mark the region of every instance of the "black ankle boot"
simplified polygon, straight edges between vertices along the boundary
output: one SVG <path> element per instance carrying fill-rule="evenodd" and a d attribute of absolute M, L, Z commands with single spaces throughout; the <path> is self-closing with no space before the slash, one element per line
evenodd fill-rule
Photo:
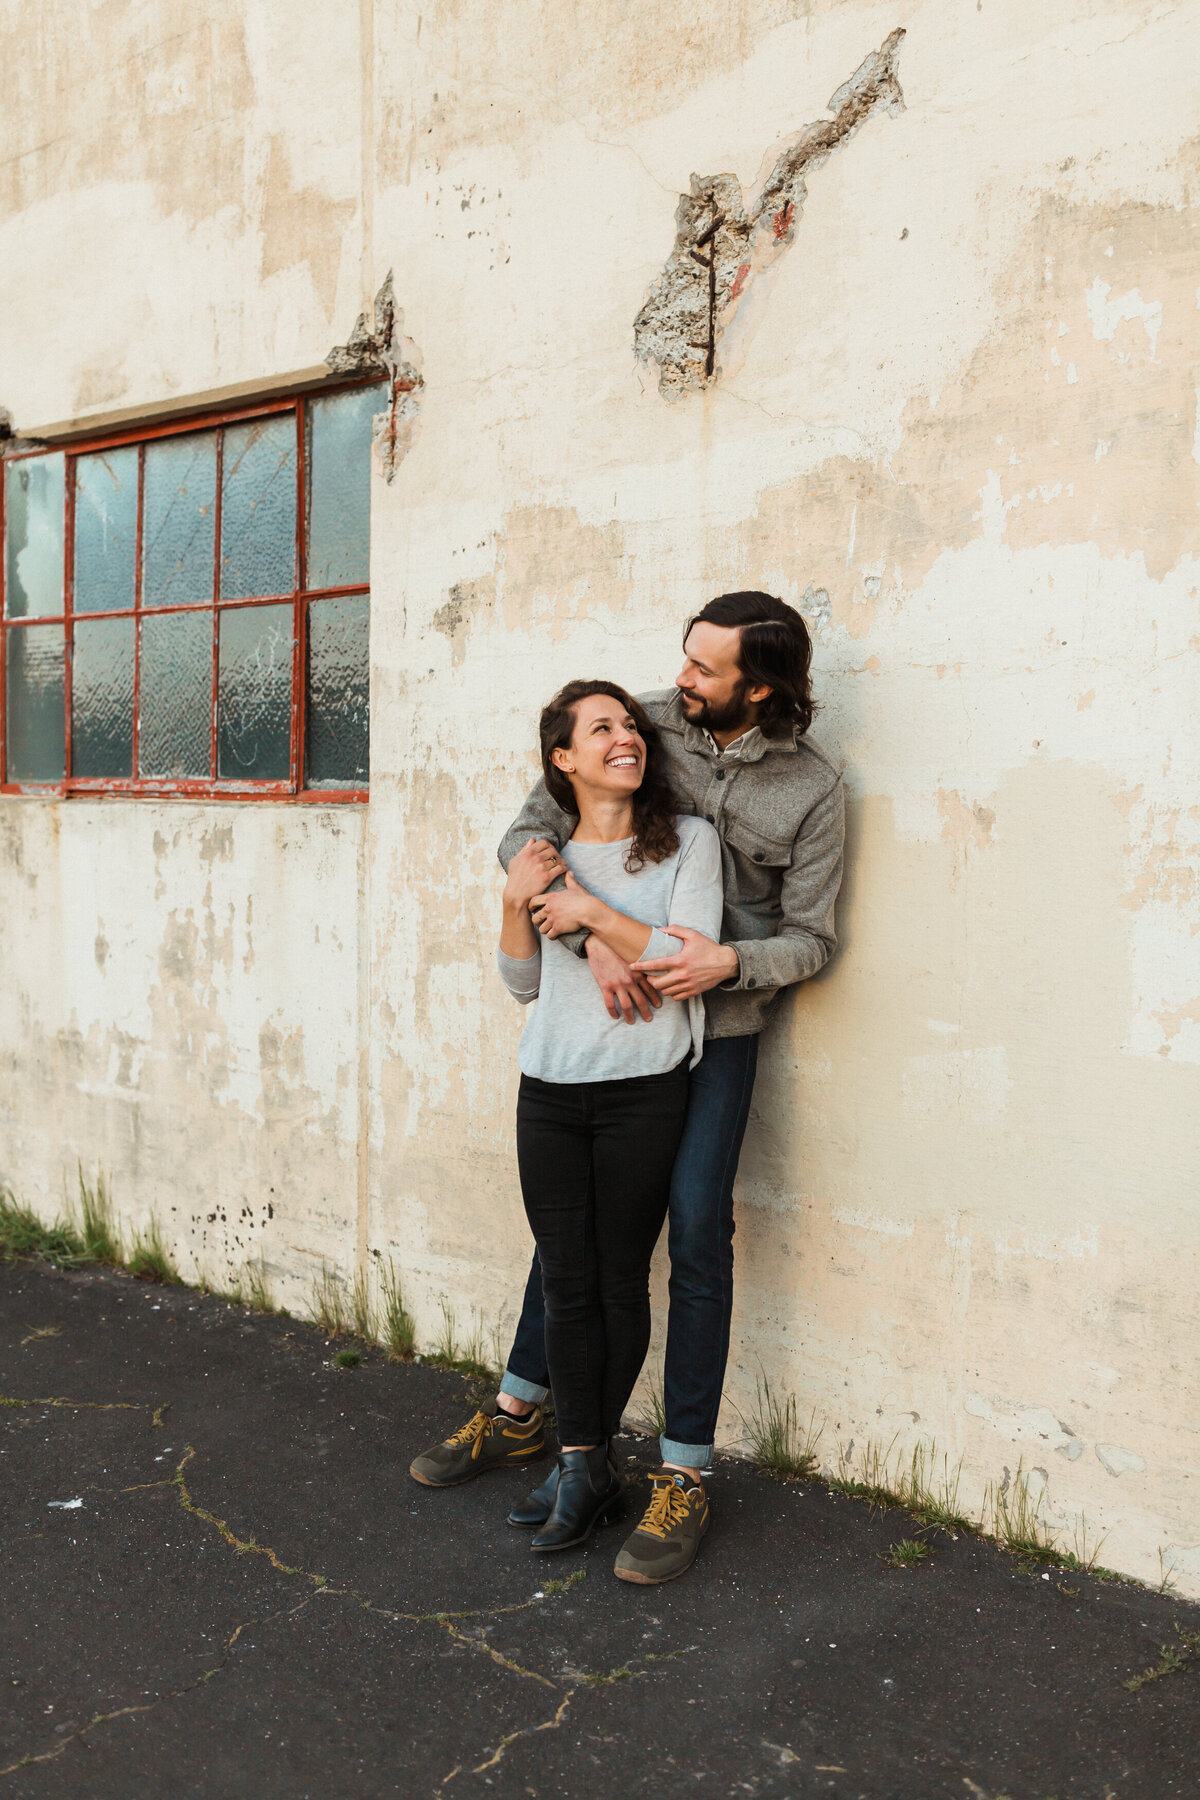
<path fill-rule="evenodd" d="M 584 1543 L 598 1522 L 615 1519 L 622 1509 L 623 1492 L 621 1484 L 609 1462 L 607 1445 L 603 1443 L 589 1450 L 562 1451 L 558 1458 L 558 1481 L 553 1506 L 544 1524 L 532 1541 L 531 1548 L 537 1551 L 561 1550 Z"/>
<path fill-rule="evenodd" d="M 511 1525 L 521 1527 L 538 1527 L 545 1523 L 551 1512 L 556 1498 L 559 1478 L 559 1470 L 557 1460 L 543 1482 L 522 1501 L 514 1506 L 507 1515 L 507 1522 Z"/>
<path fill-rule="evenodd" d="M 507 1521 L 511 1526 L 531 1528 L 541 1526 L 547 1521 L 555 1503 L 559 1479 L 559 1469 L 557 1461 L 542 1483 L 521 1502 L 514 1506 L 507 1515 Z M 607 1460 L 613 1479 L 617 1480 L 617 1468 L 610 1438 L 607 1448 Z"/>

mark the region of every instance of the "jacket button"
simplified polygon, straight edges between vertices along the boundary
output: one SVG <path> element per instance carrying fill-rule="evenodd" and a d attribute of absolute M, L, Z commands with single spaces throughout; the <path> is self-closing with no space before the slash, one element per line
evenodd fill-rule
<path fill-rule="evenodd" d="M 749 977 L 746 984 L 747 988 L 752 989 L 757 986 L 756 978 Z"/>
<path fill-rule="evenodd" d="M 764 853 L 760 852 L 755 852 L 753 859 L 757 863 L 762 863 L 764 860 Z"/>
<path fill-rule="evenodd" d="M 707 821 L 711 824 L 715 823 L 714 815 L 711 812 L 705 815 Z"/>
<path fill-rule="evenodd" d="M 719 768 L 715 772 L 716 779 L 722 781 L 725 779 L 726 770 Z"/>

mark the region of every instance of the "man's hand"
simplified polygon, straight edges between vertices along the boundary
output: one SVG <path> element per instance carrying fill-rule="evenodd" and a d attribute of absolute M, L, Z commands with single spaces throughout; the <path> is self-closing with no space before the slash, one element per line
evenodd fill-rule
<path fill-rule="evenodd" d="M 578 883 L 571 872 L 567 869 L 564 889 L 554 892 L 540 892 L 529 901 L 529 908 L 534 924 L 543 935 L 553 939 L 580 929 L 590 929 L 594 922 L 597 906 L 593 896 Z"/>
<path fill-rule="evenodd" d="M 670 925 L 664 928 L 671 936 L 683 939 L 683 950 L 674 956 L 651 959 L 638 964 L 638 972 L 647 972 L 652 983 L 659 993 L 675 1000 L 684 1000 L 701 994 L 736 975 L 739 967 L 737 953 L 731 947 L 723 946 L 691 928 Z"/>
<path fill-rule="evenodd" d="M 645 1022 L 650 1022 L 654 1009 L 661 1008 L 662 1000 L 639 970 L 631 967 L 593 935 L 586 940 L 585 951 L 591 971 L 600 989 L 606 1009 L 613 1020 L 623 1017 L 626 1024 L 632 1025 L 639 1014 Z"/>

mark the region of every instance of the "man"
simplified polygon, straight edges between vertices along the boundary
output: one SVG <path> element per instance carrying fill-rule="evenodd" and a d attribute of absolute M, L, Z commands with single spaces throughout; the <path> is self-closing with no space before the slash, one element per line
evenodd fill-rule
<path fill-rule="evenodd" d="M 733 1284 L 733 1185 L 753 1091 L 759 1034 L 781 990 L 816 973 L 834 950 L 833 912 L 842 872 L 843 798 L 840 774 L 807 734 L 813 711 L 810 684 L 811 641 L 796 610 L 766 594 L 745 591 L 714 599 L 689 623 L 675 690 L 640 697 L 659 728 L 670 778 L 683 807 L 712 822 L 722 839 L 725 902 L 722 942 L 671 924 L 684 946 L 679 954 L 630 968 L 583 931 L 562 940 L 588 961 L 611 1015 L 636 1028 L 663 999 L 706 995 L 705 1055 L 692 1073 L 687 1120 L 674 1167 L 669 1207 L 670 1302 L 664 1375 L 665 1429 L 660 1442 L 663 1463 L 648 1510 L 616 1560 L 617 1576 L 636 1583 L 658 1583 L 683 1573 L 695 1557 L 710 1515 L 703 1475 L 710 1465 L 728 1352 Z M 498 1396 L 455 1435 L 415 1460 L 409 1473 L 428 1486 L 454 1486 L 490 1468 L 517 1466 L 543 1449 L 542 1404 L 549 1394 L 540 1267 L 535 1253 L 517 1331 Z M 499 848 L 503 865 L 534 836 L 548 859 L 569 838 L 576 823 L 538 783 Z M 538 1525 L 551 1509 L 554 1474 L 509 1520 Z"/>

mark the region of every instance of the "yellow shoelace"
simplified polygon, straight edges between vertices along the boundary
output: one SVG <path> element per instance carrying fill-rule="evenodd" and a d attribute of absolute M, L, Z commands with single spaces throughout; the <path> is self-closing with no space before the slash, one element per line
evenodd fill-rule
<path fill-rule="evenodd" d="M 490 1425 L 490 1416 L 479 1410 L 471 1420 L 446 1442 L 451 1445 L 464 1445 L 474 1443 Z"/>
<path fill-rule="evenodd" d="M 669 1476 L 656 1475 L 651 1477 L 655 1491 L 639 1527 L 641 1531 L 663 1538 L 676 1526 L 686 1519 L 690 1511 L 690 1504 L 687 1495 Z"/>

